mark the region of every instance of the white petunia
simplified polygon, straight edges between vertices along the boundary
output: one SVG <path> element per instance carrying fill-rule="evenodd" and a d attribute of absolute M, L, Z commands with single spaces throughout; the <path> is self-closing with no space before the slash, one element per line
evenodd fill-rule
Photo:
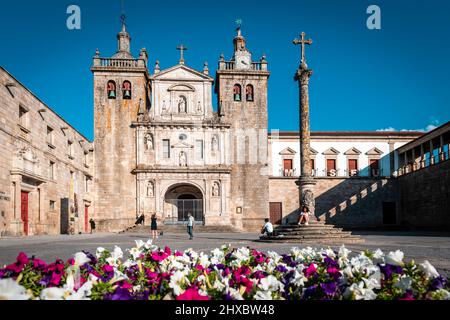
<path fill-rule="evenodd" d="M 123 252 L 121 248 L 117 246 L 116 245 L 111 256 L 116 260 L 123 258 Z"/>
<path fill-rule="evenodd" d="M 412 283 L 413 283 L 413 279 L 411 277 L 407 276 L 402 276 L 394 286 L 401 289 L 405 291 L 411 289 Z"/>
<path fill-rule="evenodd" d="M 244 300 L 242 296 L 239 291 L 233 288 L 232 288 L 227 289 L 230 291 L 228 291 L 229 295 L 233 298 L 231 299 L 238 300 Z"/>
<path fill-rule="evenodd" d="M 98 247 L 96 251 L 96 257 L 99 258 L 100 258 L 105 250 L 106 249 L 102 247 Z"/>
<path fill-rule="evenodd" d="M 46 288 L 41 291 L 40 298 L 42 300 L 64 300 L 65 296 L 68 296 L 68 292 L 66 289 L 62 288 L 54 287 L 50 287 L 52 288 Z"/>
<path fill-rule="evenodd" d="M 31 298 L 31 296 L 24 287 L 17 283 L 17 282 L 10 278 L 6 278 L 4 279 L 0 279 L 0 300 L 27 300 Z"/>
<path fill-rule="evenodd" d="M 90 258 L 83 252 L 79 252 L 75 254 L 74 257 L 75 262 L 74 263 L 75 266 L 81 266 L 85 264 L 86 263 L 90 262 Z"/>
<path fill-rule="evenodd" d="M 135 240 L 136 246 L 135 250 L 136 249 L 139 249 L 143 247 L 144 247 L 145 244 L 144 241 L 143 241 L 139 239 L 140 240 Z"/>
<path fill-rule="evenodd" d="M 304 282 L 308 280 L 307 279 L 300 270 L 300 272 L 299 272 L 296 270 L 295 269 L 291 283 L 299 287 L 303 287 L 304 286 Z"/>
<path fill-rule="evenodd" d="M 360 281 L 358 284 L 354 283 L 349 287 L 348 287 L 344 293 L 344 298 L 348 299 L 353 298 L 356 300 L 375 300 L 377 296 L 373 291 L 372 289 L 368 289 L 364 287 L 364 282 Z"/>
<path fill-rule="evenodd" d="M 213 284 L 213 288 L 219 291 L 220 292 L 222 292 L 225 288 L 226 286 L 221 282 L 217 280 L 215 280 L 215 282 Z"/>
<path fill-rule="evenodd" d="M 261 279 L 259 284 L 258 287 L 264 291 L 279 291 L 277 290 L 283 291 L 284 289 L 284 285 L 280 282 L 279 282 L 277 278 L 271 275 L 268 276 L 268 277 Z"/>
<path fill-rule="evenodd" d="M 427 277 L 434 278 L 438 277 L 439 275 L 439 274 L 433 265 L 432 266 L 428 260 L 425 260 L 424 263 L 420 264 L 419 266 L 421 270 L 425 273 Z"/>
<path fill-rule="evenodd" d="M 269 291 L 257 291 L 255 295 L 254 294 L 254 299 L 257 300 L 273 300 L 272 295 L 273 294 Z"/>
<path fill-rule="evenodd" d="M 189 281 L 185 273 L 180 271 L 175 271 L 177 272 L 174 272 L 170 279 L 169 286 L 173 291 L 176 296 L 177 296 L 183 293 L 184 291 L 181 287 L 182 284 L 189 284 Z"/>
<path fill-rule="evenodd" d="M 78 291 L 71 294 L 71 295 L 66 298 L 66 300 L 90 300 L 91 291 L 93 286 L 93 284 L 91 281 L 87 281 L 77 290 Z"/>
<path fill-rule="evenodd" d="M 132 248 L 129 252 L 133 259 L 137 259 L 141 255 L 141 251 L 140 249 L 136 247 L 137 248 Z"/>
<path fill-rule="evenodd" d="M 352 252 L 346 248 L 345 249 L 345 245 L 342 245 L 339 250 L 338 253 L 338 257 L 340 258 L 347 259 L 349 254 Z"/>
<path fill-rule="evenodd" d="M 383 251 L 382 250 L 378 248 L 374 253 L 373 256 L 375 259 L 382 259 L 384 255 Z"/>
<path fill-rule="evenodd" d="M 403 266 L 404 264 L 403 262 L 404 254 L 402 251 L 398 250 L 394 252 L 389 252 L 385 257 L 385 263 L 397 266 Z"/>

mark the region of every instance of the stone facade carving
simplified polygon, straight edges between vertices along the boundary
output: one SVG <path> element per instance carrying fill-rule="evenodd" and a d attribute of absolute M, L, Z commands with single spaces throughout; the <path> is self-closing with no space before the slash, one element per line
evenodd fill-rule
<path fill-rule="evenodd" d="M 216 181 L 215 181 L 212 186 L 212 196 L 215 197 L 219 197 L 220 195 L 220 183 Z"/>
<path fill-rule="evenodd" d="M 185 152 L 183 151 L 182 150 L 179 154 L 179 166 L 183 167 L 187 167 L 187 157 Z"/>
<path fill-rule="evenodd" d="M 218 139 L 216 135 L 213 135 L 211 143 L 211 151 L 215 152 L 219 150 L 219 146 Z"/>
<path fill-rule="evenodd" d="M 153 181 L 148 181 L 147 188 L 147 197 L 154 197 L 154 185 Z"/>

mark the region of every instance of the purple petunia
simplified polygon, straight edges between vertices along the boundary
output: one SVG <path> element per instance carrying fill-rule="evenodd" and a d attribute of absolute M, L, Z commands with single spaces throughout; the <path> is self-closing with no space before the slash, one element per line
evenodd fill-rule
<path fill-rule="evenodd" d="M 327 282 L 329 283 L 324 283 L 320 284 L 320 286 L 323 291 L 326 295 L 331 296 L 335 294 L 337 290 L 337 287 L 335 282 Z"/>

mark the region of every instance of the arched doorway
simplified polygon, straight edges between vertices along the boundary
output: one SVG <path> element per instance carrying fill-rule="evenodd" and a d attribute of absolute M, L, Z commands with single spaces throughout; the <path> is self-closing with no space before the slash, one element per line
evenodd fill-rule
<path fill-rule="evenodd" d="M 184 223 L 188 218 L 188 214 L 191 213 L 197 222 L 204 222 L 204 204 L 202 191 L 194 185 L 186 184 L 178 184 L 169 188 L 165 194 L 164 205 L 164 213 L 165 221 L 171 223 Z"/>

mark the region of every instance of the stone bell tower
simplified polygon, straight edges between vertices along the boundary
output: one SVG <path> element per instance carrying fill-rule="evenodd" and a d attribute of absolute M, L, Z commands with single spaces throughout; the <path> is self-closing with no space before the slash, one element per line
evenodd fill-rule
<path fill-rule="evenodd" d="M 122 21 L 122 28 L 117 36 L 118 44 L 118 51 L 110 58 L 101 58 L 98 49 L 93 60 L 92 70 L 94 81 L 94 141 L 96 153 L 94 162 L 95 178 L 94 184 L 95 200 L 95 209 L 94 218 L 100 230 L 116 231 L 121 230 L 133 224 L 137 216 L 136 203 L 136 178 L 131 172 L 136 166 L 136 147 L 135 130 L 132 126 L 132 122 L 136 121 L 139 112 L 147 109 L 149 98 L 149 76 L 147 66 L 148 57 L 145 49 L 141 49 L 140 54 L 136 60 L 131 53 L 131 38 L 126 28 L 124 15 Z"/>
<path fill-rule="evenodd" d="M 219 115 L 222 122 L 231 124 L 231 161 L 232 165 L 231 180 L 231 221 L 237 227 L 241 227 L 246 230 L 256 230 L 260 228 L 264 218 L 269 218 L 269 197 L 268 192 L 269 188 L 268 171 L 268 144 L 267 129 L 268 125 L 267 100 L 268 79 L 270 74 L 267 70 L 267 62 L 264 55 L 258 62 L 253 61 L 251 52 L 246 48 L 246 41 L 242 34 L 240 26 L 233 41 L 234 47 L 234 53 L 231 61 L 226 61 L 222 53 L 219 63 L 219 68 L 216 73 L 216 92 L 219 104 Z"/>

